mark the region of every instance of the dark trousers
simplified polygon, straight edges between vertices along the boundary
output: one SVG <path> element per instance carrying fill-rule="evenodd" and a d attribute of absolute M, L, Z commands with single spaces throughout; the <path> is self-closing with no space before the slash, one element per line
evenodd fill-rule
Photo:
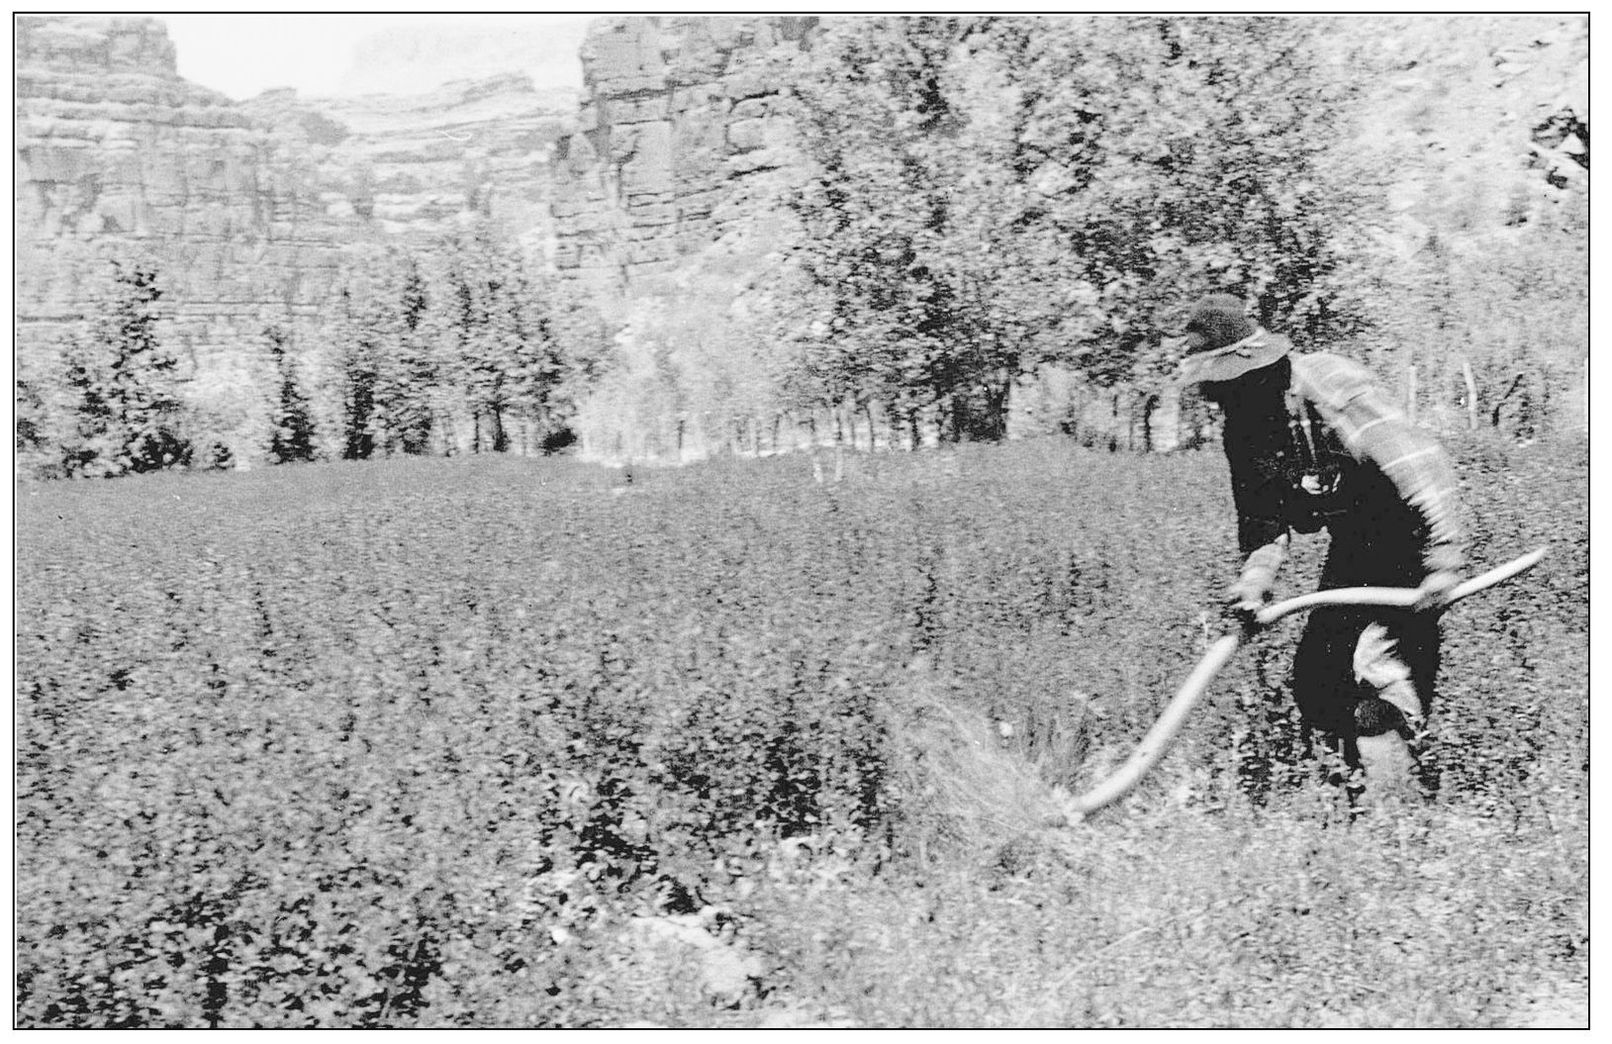
<path fill-rule="evenodd" d="M 1431 707 L 1440 657 L 1440 634 L 1438 618 L 1390 608 L 1359 607 L 1325 607 L 1311 611 L 1296 651 L 1292 676 L 1293 696 L 1306 722 L 1341 741 L 1352 756 L 1354 738 L 1406 730 L 1403 717 L 1395 706 L 1377 697 L 1375 688 L 1356 679 L 1353 670 L 1354 653 L 1361 633 L 1371 622 L 1381 624 L 1395 643 L 1395 656 L 1408 667 L 1425 718 Z M 1360 586 L 1416 587 L 1423 577 L 1421 533 L 1409 526 L 1385 533 L 1380 525 L 1333 525 L 1331 544 L 1319 587 L 1325 589 Z"/>

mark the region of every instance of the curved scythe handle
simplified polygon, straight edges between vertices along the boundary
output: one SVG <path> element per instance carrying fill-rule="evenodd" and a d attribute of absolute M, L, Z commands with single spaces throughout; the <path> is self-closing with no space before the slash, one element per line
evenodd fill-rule
<path fill-rule="evenodd" d="M 1324 590 L 1294 597 L 1268 606 L 1256 614 L 1256 621 L 1263 628 L 1293 613 L 1321 606 L 1352 605 L 1398 607 L 1407 608 L 1415 604 L 1419 594 L 1415 589 L 1373 587 L 1359 587 Z M 1446 602 L 1450 604 L 1509 579 L 1533 567 L 1547 554 L 1548 548 L 1542 547 L 1463 582 L 1452 589 Z"/>
<path fill-rule="evenodd" d="M 1163 756 L 1190 712 L 1211 682 L 1243 642 L 1245 635 L 1233 632 L 1216 640 L 1128 759 L 1111 777 L 1071 802 L 1066 812 L 1072 822 L 1114 801 L 1130 790 Z M 1321 606 L 1346 605 L 1408 607 L 1417 602 L 1418 591 L 1404 588 L 1360 587 L 1318 591 L 1273 604 L 1257 613 L 1256 622 L 1264 627 L 1294 613 Z M 1451 589 L 1447 605 L 1510 579 L 1536 565 L 1549 550 L 1543 547 L 1467 580 Z"/>

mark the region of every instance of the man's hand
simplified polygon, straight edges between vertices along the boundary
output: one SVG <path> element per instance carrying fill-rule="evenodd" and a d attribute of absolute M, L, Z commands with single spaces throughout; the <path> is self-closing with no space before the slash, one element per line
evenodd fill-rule
<path fill-rule="evenodd" d="M 1268 604 L 1270 597 L 1270 587 L 1257 577 L 1251 577 L 1245 574 L 1230 586 L 1225 594 L 1228 612 L 1247 633 L 1257 629 L 1257 614 Z"/>
<path fill-rule="evenodd" d="M 1418 588 L 1418 598 L 1412 607 L 1415 612 L 1425 612 L 1441 610 L 1449 604 L 1451 593 L 1458 583 L 1458 576 L 1452 571 L 1438 570 L 1429 574 Z"/>
<path fill-rule="evenodd" d="M 1238 578 L 1227 590 L 1225 596 L 1230 614 L 1238 621 L 1245 633 L 1253 633 L 1258 627 L 1257 614 L 1269 602 L 1276 574 L 1284 558 L 1288 544 L 1288 537 L 1284 532 L 1248 555 Z"/>

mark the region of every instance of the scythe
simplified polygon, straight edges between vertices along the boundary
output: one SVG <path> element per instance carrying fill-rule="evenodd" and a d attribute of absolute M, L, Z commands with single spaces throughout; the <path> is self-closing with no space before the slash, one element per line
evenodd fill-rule
<path fill-rule="evenodd" d="M 1066 810 L 1071 823 L 1121 798 L 1164 756 L 1194 706 L 1248 635 L 1234 632 L 1220 637 L 1210 647 L 1127 761 L 1106 780 L 1071 801 Z M 1401 588 L 1361 587 L 1325 590 L 1294 597 L 1265 607 L 1255 616 L 1256 629 L 1267 627 L 1288 615 L 1322 606 L 1350 605 L 1360 606 L 1411 607 L 1418 598 L 1417 590 Z M 1548 553 L 1543 547 L 1460 583 L 1450 591 L 1447 605 L 1508 580 L 1532 568 Z"/>

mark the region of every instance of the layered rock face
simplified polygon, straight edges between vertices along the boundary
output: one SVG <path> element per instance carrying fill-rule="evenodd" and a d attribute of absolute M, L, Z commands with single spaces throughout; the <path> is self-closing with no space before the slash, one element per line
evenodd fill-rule
<path fill-rule="evenodd" d="M 422 95 L 303 100 L 285 90 L 239 104 L 178 77 L 173 46 L 159 20 L 19 18 L 16 37 L 16 312 L 21 350 L 31 352 L 83 315 L 111 279 L 105 260 L 150 257 L 158 264 L 169 343 L 205 366 L 256 342 L 266 321 L 318 320 L 348 251 L 395 237 L 429 239 L 460 221 L 489 218 L 538 246 L 548 239 L 551 158 L 557 142 L 574 123 L 575 92 L 537 91 L 520 75 L 454 83 Z"/>
<path fill-rule="evenodd" d="M 485 217 L 516 233 L 542 237 L 548 231 L 552 157 L 557 143 L 574 122 L 575 92 L 555 89 L 538 92 L 524 76 L 510 74 L 482 80 L 452 82 L 425 94 L 302 99 L 290 90 L 270 91 L 242 106 L 318 173 L 324 205 L 333 216 L 365 222 L 382 235 L 428 238 L 446 233 L 469 216 Z"/>
<path fill-rule="evenodd" d="M 553 212 L 559 240 L 555 264 L 600 289 L 626 290 L 634 278 L 674 269 L 679 261 L 719 237 L 726 226 L 767 196 L 769 175 L 793 164 L 792 129 L 781 111 L 780 94 L 813 39 L 817 18 L 638 18 L 603 19 L 591 28 L 583 49 L 585 94 L 575 132 L 561 141 L 556 159 Z"/>
<path fill-rule="evenodd" d="M 15 236 L 17 253 L 16 312 L 20 339 L 26 344 L 80 316 L 109 277 L 103 259 L 154 255 L 162 268 L 165 304 L 181 343 L 193 348 L 227 339 L 265 302 L 274 301 L 297 311 L 316 306 L 336 265 L 342 222 L 331 220 L 277 158 L 277 146 L 229 99 L 178 78 L 173 47 L 160 23 L 147 19 L 19 19 L 16 30 Z"/>
<path fill-rule="evenodd" d="M 1348 148 L 1354 156 L 1373 156 L 1379 167 L 1395 172 L 1387 200 L 1398 224 L 1388 232 L 1400 250 L 1419 250 L 1433 233 L 1458 249 L 1466 245 L 1485 250 L 1486 232 L 1502 235 L 1531 222 L 1560 221 L 1554 214 L 1571 195 L 1563 190 L 1588 180 L 1588 31 L 1583 16 L 1457 18 L 1414 16 L 1335 21 L 1320 38 L 1332 48 L 1324 55 L 1359 77 L 1362 117 Z"/>

